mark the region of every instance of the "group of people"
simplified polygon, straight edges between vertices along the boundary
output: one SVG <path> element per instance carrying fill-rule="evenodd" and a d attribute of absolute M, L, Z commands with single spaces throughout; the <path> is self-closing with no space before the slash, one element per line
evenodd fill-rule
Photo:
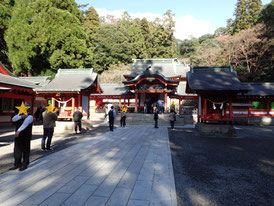
<path fill-rule="evenodd" d="M 27 110 L 27 114 L 18 114 L 13 117 L 12 120 L 15 124 L 15 128 L 14 151 L 14 165 L 9 170 L 14 170 L 19 168 L 19 171 L 23 171 L 28 168 L 29 163 L 30 149 L 32 133 L 32 127 L 34 119 L 30 111 L 30 106 L 27 104 L 24 106 L 29 107 Z M 41 150 L 46 151 L 52 151 L 51 144 L 52 139 L 54 132 L 54 127 L 56 126 L 56 122 L 58 117 L 56 109 L 51 111 L 46 107 L 43 112 L 41 116 L 43 120 L 43 134 L 41 142 Z M 82 129 L 81 125 L 81 121 L 83 116 L 79 108 L 73 113 L 74 128 L 77 135 L 77 128 L 81 134 Z"/>
<path fill-rule="evenodd" d="M 176 114 L 175 110 L 172 109 L 170 110 L 169 119 L 172 131 L 174 128 L 174 127 L 176 119 Z M 160 111 L 156 108 L 154 111 L 154 119 L 155 123 L 154 128 L 158 128 L 158 114 L 162 112 Z"/>
<path fill-rule="evenodd" d="M 15 124 L 15 129 L 14 152 L 14 166 L 10 170 L 19 169 L 20 172 L 28 168 L 29 163 L 30 149 L 30 145 L 32 133 L 32 127 L 34 119 L 30 112 L 30 109 L 28 109 L 26 114 L 19 115 L 15 115 L 12 120 Z M 41 149 L 44 151 L 52 151 L 51 144 L 52 139 L 54 132 L 54 127 L 56 126 L 56 122 L 58 117 L 57 110 L 49 110 L 47 106 L 45 110 L 42 114 L 43 122 L 43 136 L 41 142 Z M 81 123 L 83 115 L 79 107 L 73 114 L 74 127 L 76 135 L 78 129 L 81 134 L 82 127 Z M 108 113 L 110 131 L 113 131 L 114 127 L 114 120 L 116 115 L 116 111 L 112 105 Z M 169 114 L 169 118 L 171 126 L 171 129 L 174 129 L 174 124 L 176 120 L 176 112 L 172 109 Z M 126 113 L 123 109 L 121 112 L 121 117 L 120 121 L 121 127 L 126 127 Z M 160 113 L 158 109 L 155 109 L 154 114 L 155 128 L 158 128 L 158 113 Z"/>

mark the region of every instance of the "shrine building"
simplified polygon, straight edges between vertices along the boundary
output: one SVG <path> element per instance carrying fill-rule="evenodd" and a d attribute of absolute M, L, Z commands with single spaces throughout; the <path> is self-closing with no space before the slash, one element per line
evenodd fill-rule
<path fill-rule="evenodd" d="M 44 86 L 39 88 L 35 88 L 34 91 L 36 95 L 40 95 L 47 99 L 48 103 L 53 105 L 53 107 L 58 107 L 59 111 L 58 119 L 72 119 L 72 116 L 77 107 L 82 112 L 84 117 L 88 118 L 90 114 L 89 111 L 89 100 L 90 94 L 97 93 L 101 93 L 101 89 L 98 81 L 98 77 L 97 73 L 93 72 L 93 69 L 59 69 L 55 77 L 51 82 Z"/>
<path fill-rule="evenodd" d="M 157 102 L 160 100 L 165 111 L 169 108 L 171 104 L 175 103 L 179 106 L 183 100 L 197 100 L 197 94 L 185 94 L 186 82 L 186 74 L 190 69 L 188 65 L 182 64 L 176 59 L 134 59 L 131 72 L 130 74 L 124 76 L 126 81 L 121 82 L 124 84 L 101 84 L 102 88 L 102 93 L 99 95 L 91 95 L 90 99 L 92 103 L 94 112 L 99 111 L 108 103 L 113 103 L 128 107 L 133 112 L 142 112 L 152 113 L 151 109 L 156 106 Z"/>

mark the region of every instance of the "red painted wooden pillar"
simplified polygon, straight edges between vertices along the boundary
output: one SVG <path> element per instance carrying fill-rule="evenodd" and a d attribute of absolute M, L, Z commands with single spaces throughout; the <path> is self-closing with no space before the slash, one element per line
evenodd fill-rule
<path fill-rule="evenodd" d="M 248 125 L 250 121 L 249 117 L 250 118 L 251 111 L 251 107 L 249 105 L 248 110 Z M 249 101 L 249 104 L 251 104 L 251 101 Z"/>
<path fill-rule="evenodd" d="M 270 103 L 271 102 L 267 101 L 267 116 L 269 116 L 270 110 Z"/>
<path fill-rule="evenodd" d="M 204 102 L 204 120 L 208 119 L 207 118 L 207 100 L 205 97 Z"/>
<path fill-rule="evenodd" d="M 125 97 L 124 99 L 124 109 L 125 107 Z"/>
<path fill-rule="evenodd" d="M 135 93 L 135 112 L 137 112 L 138 106 L 137 108 L 137 104 L 138 102 L 137 103 L 138 99 L 138 93 Z"/>
<path fill-rule="evenodd" d="M 229 106 L 230 110 L 229 108 L 230 112 L 229 115 L 230 113 L 229 118 L 231 122 L 232 120 L 232 100 L 229 100 Z"/>

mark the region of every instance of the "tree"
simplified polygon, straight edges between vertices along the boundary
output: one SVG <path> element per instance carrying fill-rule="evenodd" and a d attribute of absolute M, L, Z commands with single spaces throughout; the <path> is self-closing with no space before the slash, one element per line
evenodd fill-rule
<path fill-rule="evenodd" d="M 241 31 L 230 38 L 230 39 L 226 47 L 227 54 L 229 62 L 238 70 L 239 74 L 241 80 L 246 81 L 264 81 L 271 80 L 271 76 L 273 71 L 273 45 L 269 44 L 270 39 L 265 37 L 265 35 L 268 31 L 264 24 L 258 24 L 251 28 Z M 273 42 L 273 36 L 272 39 Z"/>
<path fill-rule="evenodd" d="M 248 14 L 247 18 L 248 26 L 249 27 L 255 24 L 258 20 L 260 16 L 262 8 L 262 4 L 261 0 L 247 0 L 247 8 Z"/>
<path fill-rule="evenodd" d="M 35 1 L 24 0 L 20 1 L 16 1 L 11 17 L 10 24 L 6 33 L 5 38 L 7 43 L 10 60 L 14 69 L 17 74 L 33 75 L 46 74 L 53 74 L 60 68 L 74 68 L 89 67 L 91 66 L 92 54 L 87 48 L 88 38 L 81 23 L 82 15 L 81 11 L 78 10 L 77 5 L 73 0 L 60 1 L 62 0 L 39 0 Z"/>
<path fill-rule="evenodd" d="M 5 64 L 8 63 L 9 63 L 7 52 L 8 52 L 7 46 L 4 37 L 4 35 L 8 27 L 8 22 L 10 18 L 10 16 L 11 10 L 13 5 L 11 4 L 9 0 L 2 0 L 4 1 L 0 1 L 0 61 Z"/>
<path fill-rule="evenodd" d="M 235 19 L 233 23 L 232 30 L 233 33 L 239 32 L 241 30 L 247 29 L 248 27 L 247 19 L 248 15 L 247 8 L 247 4 L 245 0 L 237 0 L 235 11 L 234 13 Z"/>
<path fill-rule="evenodd" d="M 216 37 L 225 35 L 229 34 L 229 32 L 227 28 L 223 27 L 219 27 L 219 28 L 215 30 L 214 35 Z"/>
<path fill-rule="evenodd" d="M 262 3 L 261 0 L 237 0 L 236 6 L 234 14 L 235 18 L 232 25 L 232 34 L 234 34 L 242 30 L 249 28 L 257 22 L 259 18 L 261 11 L 262 7 Z"/>
<path fill-rule="evenodd" d="M 94 37 L 94 43 L 96 47 L 94 51 L 94 53 L 93 66 L 96 71 L 100 73 L 104 71 L 109 69 L 111 65 L 123 63 L 127 63 L 131 62 L 132 53 L 132 48 L 128 43 L 129 41 L 127 37 L 117 25 L 105 24 L 107 25 L 102 25 L 97 32 Z"/>
<path fill-rule="evenodd" d="M 86 33 L 87 33 L 89 37 L 91 42 L 92 42 L 94 38 L 94 34 L 96 33 L 100 26 L 101 25 L 98 13 L 97 12 L 94 8 L 95 7 L 89 7 L 89 9 L 88 10 L 84 12 L 85 16 L 83 21 L 83 25 L 85 26 Z"/>
<path fill-rule="evenodd" d="M 179 47 L 179 51 L 180 55 L 183 55 L 181 56 L 187 58 L 191 56 L 195 53 L 199 46 L 199 40 L 195 38 L 193 38 L 189 40 L 187 39 L 183 40 L 180 44 Z"/>

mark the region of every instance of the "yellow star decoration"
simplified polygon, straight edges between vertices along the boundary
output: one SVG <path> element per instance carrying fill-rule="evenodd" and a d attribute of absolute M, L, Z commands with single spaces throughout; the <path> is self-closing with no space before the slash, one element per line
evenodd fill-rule
<path fill-rule="evenodd" d="M 17 106 L 15 107 L 19 110 L 18 115 L 23 114 L 28 115 L 27 110 L 31 107 L 29 106 L 25 106 L 24 102 L 22 102 L 21 106 Z"/>
<path fill-rule="evenodd" d="M 122 112 L 127 112 L 127 108 L 123 107 L 125 108 L 122 108 Z"/>
<path fill-rule="evenodd" d="M 49 106 L 46 107 L 47 110 L 47 113 L 51 112 L 54 113 L 55 111 L 58 111 L 58 109 L 53 107 L 51 103 Z M 54 111 L 54 110 L 56 110 Z"/>

